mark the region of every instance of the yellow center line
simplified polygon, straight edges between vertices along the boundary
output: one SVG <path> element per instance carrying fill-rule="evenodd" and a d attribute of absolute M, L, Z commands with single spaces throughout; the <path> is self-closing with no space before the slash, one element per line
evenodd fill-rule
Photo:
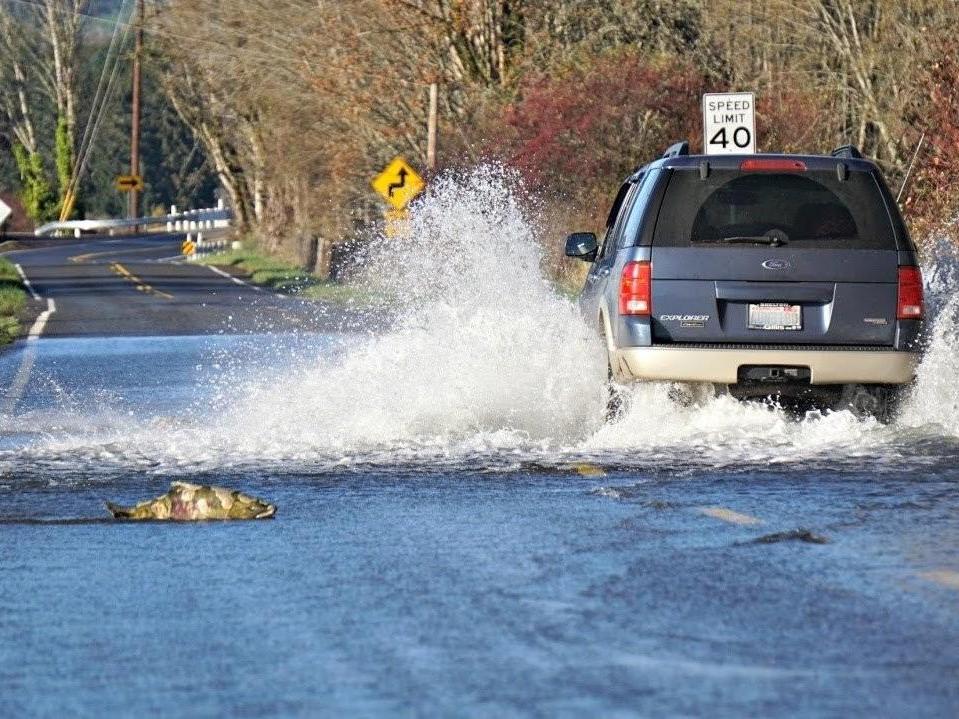
<path fill-rule="evenodd" d="M 116 262 L 110 264 L 110 269 L 124 278 L 132 282 L 136 285 L 137 290 L 150 294 L 172 300 L 174 296 L 156 289 L 133 274 L 120 263 Z"/>
<path fill-rule="evenodd" d="M 730 523 L 745 526 L 755 526 L 763 523 L 763 520 L 753 516 L 737 512 L 727 508 L 721 507 L 702 507 L 699 511 L 704 515 Z"/>
<path fill-rule="evenodd" d="M 155 246 L 145 248 L 130 250 L 119 248 L 106 251 L 101 251 L 73 256 L 68 258 L 71 263 L 86 263 L 93 259 L 106 256 L 120 254 L 133 254 L 151 252 L 157 251 Z"/>
<path fill-rule="evenodd" d="M 73 256 L 68 258 L 70 262 L 75 263 L 85 263 L 91 259 L 103 255 L 115 253 L 116 251 L 106 252 L 90 253 Z"/>

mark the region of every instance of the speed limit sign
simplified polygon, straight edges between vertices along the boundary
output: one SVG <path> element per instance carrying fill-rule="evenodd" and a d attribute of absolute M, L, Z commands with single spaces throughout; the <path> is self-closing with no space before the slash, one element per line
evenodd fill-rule
<path fill-rule="evenodd" d="M 756 152 L 755 129 L 755 101 L 753 93 L 712 93 L 703 95 L 704 154 L 752 154 Z"/>

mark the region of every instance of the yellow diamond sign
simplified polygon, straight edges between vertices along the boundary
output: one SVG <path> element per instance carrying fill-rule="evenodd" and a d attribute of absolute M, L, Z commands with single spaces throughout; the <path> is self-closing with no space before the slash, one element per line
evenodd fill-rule
<path fill-rule="evenodd" d="M 398 210 L 405 208 L 425 187 L 425 182 L 413 168 L 401 157 L 397 155 L 372 181 L 372 187 L 391 205 Z"/>

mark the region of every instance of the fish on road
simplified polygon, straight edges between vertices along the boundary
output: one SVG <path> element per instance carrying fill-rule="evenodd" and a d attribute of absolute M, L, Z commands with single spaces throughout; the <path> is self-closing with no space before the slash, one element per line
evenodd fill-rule
<path fill-rule="evenodd" d="M 213 520 L 242 520 L 271 518 L 275 515 L 276 507 L 269 503 L 241 492 L 220 487 L 203 486 L 175 480 L 167 493 L 154 499 L 141 502 L 131 507 L 125 507 L 106 501 L 107 508 L 116 519 L 190 521 Z"/>

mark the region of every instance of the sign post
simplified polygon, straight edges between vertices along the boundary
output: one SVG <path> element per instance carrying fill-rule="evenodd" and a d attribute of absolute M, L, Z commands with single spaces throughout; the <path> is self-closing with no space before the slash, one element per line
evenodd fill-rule
<path fill-rule="evenodd" d="M 755 109 L 755 93 L 708 93 L 703 95 L 704 154 L 756 154 Z"/>
<path fill-rule="evenodd" d="M 397 156 L 371 182 L 373 189 L 378 192 L 391 207 L 385 211 L 386 228 L 385 235 L 390 238 L 407 236 L 409 229 L 407 206 L 425 187 L 425 182 L 415 170 L 401 157 Z"/>

